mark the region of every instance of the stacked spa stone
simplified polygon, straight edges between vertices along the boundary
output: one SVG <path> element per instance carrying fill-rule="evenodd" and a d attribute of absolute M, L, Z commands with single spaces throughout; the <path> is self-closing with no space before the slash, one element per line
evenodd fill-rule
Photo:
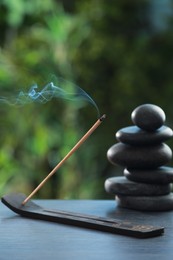
<path fill-rule="evenodd" d="M 165 119 L 165 113 L 160 107 L 150 104 L 146 104 L 138 107 L 132 112 L 131 119 L 135 125 L 120 129 L 116 134 L 116 136 L 118 143 L 112 146 L 108 151 L 107 156 L 109 161 L 113 164 L 125 167 L 124 172 L 124 176 L 108 178 L 105 182 L 105 189 L 108 193 L 112 193 L 116 195 L 116 199 L 119 206 L 139 210 L 158 211 L 169 210 L 173 210 L 173 193 L 171 193 L 171 184 L 173 181 L 173 167 L 164 166 L 171 161 L 172 155 L 172 150 L 163 142 L 170 138 L 173 134 L 172 129 L 164 125 Z"/>

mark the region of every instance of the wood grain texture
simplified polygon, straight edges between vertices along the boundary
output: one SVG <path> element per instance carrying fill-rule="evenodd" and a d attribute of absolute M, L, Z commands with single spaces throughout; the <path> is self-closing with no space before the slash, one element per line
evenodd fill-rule
<path fill-rule="evenodd" d="M 162 259 L 167 260 L 172 259 L 173 255 L 173 212 L 141 212 L 120 208 L 118 208 L 113 200 L 66 200 L 41 200 L 36 203 L 46 208 L 69 211 L 79 212 L 83 214 L 88 214 L 119 219 L 127 221 L 142 223 L 152 225 L 165 226 L 165 234 L 162 236 L 141 240 L 134 238 L 102 232 L 95 230 L 90 230 L 77 227 L 37 220 L 27 219 L 15 214 L 0 202 L 0 229 L 1 233 L 0 240 L 0 259 L 4 260 L 37 259 L 45 260 L 50 259 L 52 260 L 57 259 L 63 260 L 64 259 L 83 259 L 81 260 L 89 259 L 110 260 L 114 259 L 119 260 L 131 259 L 136 260 Z"/>

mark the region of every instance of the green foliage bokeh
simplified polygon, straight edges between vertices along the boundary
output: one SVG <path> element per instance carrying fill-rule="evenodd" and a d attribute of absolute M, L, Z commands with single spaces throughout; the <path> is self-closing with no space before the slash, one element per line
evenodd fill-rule
<path fill-rule="evenodd" d="M 173 12 L 162 14 L 158 11 L 166 7 L 172 11 L 173 0 L 166 1 L 166 5 L 161 1 L 134 0 L 130 1 L 126 0 L 109 1 L 103 0 L 66 1 L 46 0 L 17 0 L 13 1 L 2 0 L 0 4 L 0 96 L 9 99 L 21 91 L 27 91 L 36 82 L 41 89 L 49 82 L 50 75 L 55 75 L 73 81 L 87 92 L 97 104 L 101 113 L 107 113 L 107 119 L 87 141 L 52 178 L 36 196 L 40 198 L 107 198 L 104 188 L 104 180 L 111 175 L 121 174 L 121 169 L 114 167 L 107 161 L 106 154 L 108 148 L 116 142 L 114 134 L 118 129 L 132 124 L 130 118 L 132 110 L 137 106 L 143 103 L 151 103 L 161 106 L 167 115 L 167 123 L 171 128 L 173 115 L 172 108 L 173 80 L 172 72 L 173 40 L 172 22 Z M 0 125 L 0 193 L 15 191 L 29 193 L 42 180 L 92 125 L 97 120 L 97 111 L 89 104 L 81 105 L 55 99 L 45 104 L 30 103 L 23 106 L 14 106 L 5 104 L 1 98 L 0 105 L 1 118 Z M 156 27 L 157 18 L 161 23 Z M 170 140 L 169 145 L 173 145 Z"/>

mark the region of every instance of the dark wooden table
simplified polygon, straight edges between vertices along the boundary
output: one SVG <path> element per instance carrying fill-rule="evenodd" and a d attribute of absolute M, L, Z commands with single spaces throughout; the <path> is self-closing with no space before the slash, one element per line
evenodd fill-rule
<path fill-rule="evenodd" d="M 105 217 L 108 217 L 136 222 L 140 224 L 148 224 L 166 227 L 164 235 L 152 238 L 141 239 L 112 234 L 94 230 L 90 230 L 83 228 L 48 222 L 23 218 L 9 210 L 7 207 L 0 202 L 0 260 L 25 260 L 29 259 L 36 260 L 42 259 L 51 260 L 57 259 L 62 260 L 66 259 L 75 260 L 79 259 L 86 260 L 94 259 L 103 260 L 108 260 L 112 259 L 121 260 L 131 259 L 136 260 L 153 260 L 157 259 L 162 260 L 173 259 L 173 211 L 167 212 L 139 212 L 116 207 L 115 200 L 39 200 L 34 201 L 41 206 L 52 209 L 60 210 L 65 210 L 83 213 Z"/>

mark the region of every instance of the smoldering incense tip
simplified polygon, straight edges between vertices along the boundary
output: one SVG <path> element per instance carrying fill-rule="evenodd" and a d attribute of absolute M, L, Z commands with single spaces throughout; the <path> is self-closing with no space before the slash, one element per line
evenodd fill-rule
<path fill-rule="evenodd" d="M 80 147 L 89 136 L 93 133 L 106 117 L 105 113 L 103 116 L 98 119 L 95 123 L 88 131 L 76 144 L 69 152 L 55 167 L 46 177 L 35 189 L 22 203 L 23 206 L 27 203 L 30 198 L 41 188 L 52 175 L 56 172 L 69 157 Z"/>
<path fill-rule="evenodd" d="M 106 114 L 102 115 L 99 119 L 101 121 L 102 121 L 106 118 Z"/>

